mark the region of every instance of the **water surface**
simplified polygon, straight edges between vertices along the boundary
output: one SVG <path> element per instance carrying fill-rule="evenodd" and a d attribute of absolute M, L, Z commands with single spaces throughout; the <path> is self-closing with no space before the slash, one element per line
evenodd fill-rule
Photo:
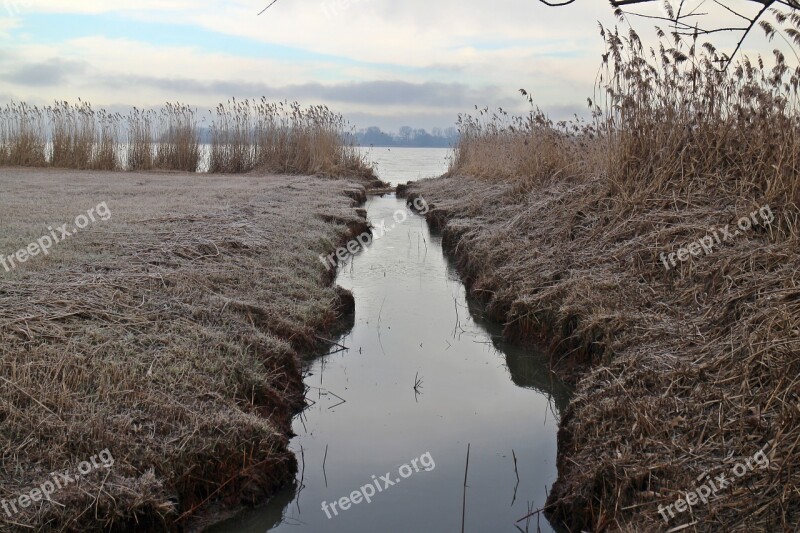
<path fill-rule="evenodd" d="M 447 171 L 452 152 L 450 149 L 430 148 L 407 148 L 363 147 L 359 149 L 369 162 L 374 165 L 380 178 L 394 186 L 412 181 L 416 181 L 424 178 L 437 177 L 443 174 Z"/>
<path fill-rule="evenodd" d="M 540 509 L 555 478 L 557 415 L 567 402 L 567 390 L 551 380 L 544 354 L 503 345 L 498 331 L 481 321 L 478 309 L 467 302 L 464 288 L 443 254 L 439 239 L 431 235 L 423 218 L 409 212 L 403 202 L 391 196 L 372 199 L 367 206 L 371 221 L 385 220 L 388 233 L 342 268 L 337 281 L 356 295 L 356 312 L 354 329 L 339 339 L 329 354 L 307 363 L 305 380 L 311 405 L 295 422 L 292 448 L 301 460 L 299 479 L 267 506 L 247 513 L 212 531 L 267 532 L 458 531 L 461 526 L 463 487 L 468 443 L 470 448 L 466 510 L 466 531 L 518 531 L 513 525 L 532 508 Z M 388 473 L 396 484 L 338 514 L 323 511 L 322 502 L 333 503 Z M 398 483 L 400 466 L 426 454 L 436 466 L 415 472 Z M 399 211 L 409 218 L 399 225 L 394 218 Z M 541 531 L 550 531 L 550 526 L 541 518 Z"/>
<path fill-rule="evenodd" d="M 354 293 L 356 302 L 355 325 L 326 355 L 307 362 L 305 381 L 311 406 L 293 422 L 297 435 L 291 445 L 301 463 L 298 479 L 267 506 L 246 513 L 212 530 L 218 532 L 289 532 L 460 531 L 462 518 L 463 490 L 468 444 L 470 449 L 465 521 L 467 531 L 517 531 L 515 521 L 545 504 L 547 492 L 555 479 L 557 415 L 565 407 L 569 392 L 549 374 L 543 353 L 504 345 L 497 329 L 481 320 L 479 308 L 467 301 L 464 286 L 422 217 L 412 213 L 403 202 L 392 195 L 370 199 L 367 213 L 374 226 L 384 220 L 387 233 L 341 268 L 336 282 Z M 329 505 L 388 474 L 394 483 L 371 498 L 333 514 Z M 418 469 L 402 480 L 399 471 L 411 460 L 416 459 Z M 542 531 L 552 530 L 543 517 L 538 521 Z M 435 467 L 421 468 L 424 454 Z M 537 531 L 535 518 L 529 531 Z"/>

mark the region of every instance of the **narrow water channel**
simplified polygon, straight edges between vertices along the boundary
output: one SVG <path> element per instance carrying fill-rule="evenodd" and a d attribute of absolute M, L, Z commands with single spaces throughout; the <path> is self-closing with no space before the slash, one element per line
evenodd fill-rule
<path fill-rule="evenodd" d="M 549 374 L 543 353 L 504 345 L 497 328 L 482 321 L 479 308 L 466 299 L 465 289 L 441 247 L 440 239 L 430 233 L 423 217 L 413 214 L 402 201 L 392 195 L 371 198 L 366 207 L 373 226 L 385 220 L 386 234 L 341 268 L 336 282 L 355 293 L 355 327 L 337 341 L 328 354 L 307 363 L 305 380 L 311 405 L 294 423 L 293 448 L 302 468 L 295 483 L 266 506 L 248 512 L 210 530 L 216 532 L 438 532 L 461 531 L 466 452 L 470 449 L 466 496 L 465 530 L 473 532 L 530 530 L 552 531 L 543 516 L 527 523 L 516 520 L 545 505 L 546 494 L 555 479 L 557 416 L 568 400 L 569 391 Z"/>

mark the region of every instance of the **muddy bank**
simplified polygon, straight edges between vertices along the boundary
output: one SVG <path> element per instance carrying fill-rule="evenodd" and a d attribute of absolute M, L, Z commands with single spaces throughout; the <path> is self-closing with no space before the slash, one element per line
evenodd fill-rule
<path fill-rule="evenodd" d="M 744 190 L 732 181 L 698 179 L 677 199 L 650 191 L 623 191 L 637 199 L 623 202 L 620 191 L 603 179 L 543 181 L 536 187 L 525 181 L 446 177 L 409 185 L 409 196 L 421 195 L 436 207 L 427 215 L 430 225 L 441 229 L 445 246 L 455 255 L 462 276 L 473 295 L 485 302 L 492 317 L 505 325 L 505 336 L 516 341 L 543 340 L 551 346 L 551 367 L 565 379 L 577 384 L 577 391 L 563 417 L 559 434 L 559 477 L 550 494 L 546 514 L 572 531 L 663 531 L 689 524 L 692 531 L 775 531 L 795 528 L 800 520 L 796 441 L 800 435 L 797 375 L 800 370 L 800 283 L 796 275 L 799 259 L 797 206 L 780 191 Z M 711 228 L 730 227 L 731 238 L 714 244 L 709 253 L 683 253 L 673 267 L 668 254 L 708 236 Z M 754 213 L 756 221 L 737 230 L 737 221 Z M 767 205 L 775 218 L 767 225 L 759 213 Z M 718 476 L 713 498 L 698 499 L 711 485 Z"/>
<path fill-rule="evenodd" d="M 292 415 L 305 405 L 299 355 L 317 348 L 341 315 L 352 310 L 352 296 L 330 285 L 333 278 L 318 258 L 367 228 L 364 213 L 356 208 L 366 199 L 363 183 L 304 177 L 85 172 L 5 169 L 0 172 L 0 253 L 5 259 L 25 249 L 8 271 L 0 265 L 0 450 L 3 456 L 0 485 L 0 531 L 111 530 L 187 530 L 198 526 L 209 512 L 260 501 L 294 478 L 298 463 L 288 449 Z M 40 497 L 53 472 L 66 472 L 71 477 L 103 453 L 113 459 L 53 489 L 50 503 Z M 57 236 L 45 254 L 30 245 L 52 232 Z M 63 222 L 70 236 L 57 235 Z"/>

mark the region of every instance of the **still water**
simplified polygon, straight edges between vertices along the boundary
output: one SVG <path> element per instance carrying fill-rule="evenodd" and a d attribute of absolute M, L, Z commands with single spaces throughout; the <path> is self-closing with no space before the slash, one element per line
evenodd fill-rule
<path fill-rule="evenodd" d="M 403 201 L 391 195 L 372 198 L 365 207 L 374 226 L 384 220 L 386 231 L 371 247 L 340 268 L 337 283 L 355 293 L 355 326 L 327 354 L 307 362 L 305 378 L 310 406 L 295 420 L 293 446 L 301 466 L 296 481 L 266 506 L 247 512 L 210 530 L 216 532 L 460 532 L 462 519 L 470 532 L 520 531 L 552 530 L 543 517 L 516 523 L 531 510 L 542 508 L 555 475 L 557 416 L 567 405 L 569 391 L 549 373 L 544 354 L 503 344 L 498 328 L 483 321 L 479 307 L 469 300 L 457 273 L 442 250 L 440 238 L 431 234 L 423 218 L 411 212 Z M 380 176 L 396 183 L 408 181 L 411 172 L 422 176 L 441 168 L 438 151 L 424 152 L 398 155 L 416 163 L 407 170 Z M 462 516 L 465 470 L 467 475 L 466 510 Z"/>
<path fill-rule="evenodd" d="M 380 178 L 394 186 L 405 183 L 431 177 L 437 177 L 447 172 L 453 151 L 449 149 L 427 148 L 363 148 L 359 149 L 369 163 L 374 165 Z"/>

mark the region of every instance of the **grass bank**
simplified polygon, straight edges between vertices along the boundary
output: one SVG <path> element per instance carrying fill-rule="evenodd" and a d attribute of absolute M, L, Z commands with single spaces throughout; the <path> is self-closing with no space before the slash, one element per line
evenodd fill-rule
<path fill-rule="evenodd" d="M 217 175 L 91 172 L 6 168 L 0 175 L 0 255 L 16 257 L 9 271 L 0 265 L 0 494 L 0 531 L 183 530 L 197 523 L 211 505 L 231 507 L 259 501 L 293 478 L 297 462 L 287 448 L 292 416 L 305 402 L 298 357 L 314 349 L 353 299 L 332 286 L 332 276 L 317 258 L 366 228 L 363 212 L 353 208 L 365 199 L 363 182 L 297 177 L 248 175 L 223 178 Z M 113 465 L 94 468 L 73 482 L 61 479 L 49 502 L 36 501 L 54 471 L 75 473 L 104 450 L 114 458 Z M 71 236 L 64 237 L 59 226 L 64 223 Z"/>
<path fill-rule="evenodd" d="M 593 121 L 554 124 L 536 109 L 525 117 L 509 117 L 501 111 L 461 119 L 462 138 L 448 176 L 411 185 L 407 194 L 424 196 L 434 207 L 426 217 L 443 232 L 445 246 L 455 254 L 469 291 L 485 301 L 492 317 L 504 324 L 507 336 L 518 341 L 541 339 L 551 344 L 553 369 L 578 385 L 559 432 L 559 475 L 545 510 L 549 517 L 575 531 L 677 531 L 687 524 L 690 531 L 772 531 L 796 529 L 800 520 L 800 451 L 800 280 L 796 274 L 800 258 L 800 120 L 797 102 L 798 74 L 777 55 L 774 70 L 745 60 L 725 73 L 715 69 L 716 50 L 691 41 L 664 45 L 650 55 L 634 35 L 603 31 L 608 48 L 596 102 L 590 101 Z M 702 485 L 715 488 L 712 498 L 697 499 Z M 765 460 L 752 460 L 762 450 Z"/>

